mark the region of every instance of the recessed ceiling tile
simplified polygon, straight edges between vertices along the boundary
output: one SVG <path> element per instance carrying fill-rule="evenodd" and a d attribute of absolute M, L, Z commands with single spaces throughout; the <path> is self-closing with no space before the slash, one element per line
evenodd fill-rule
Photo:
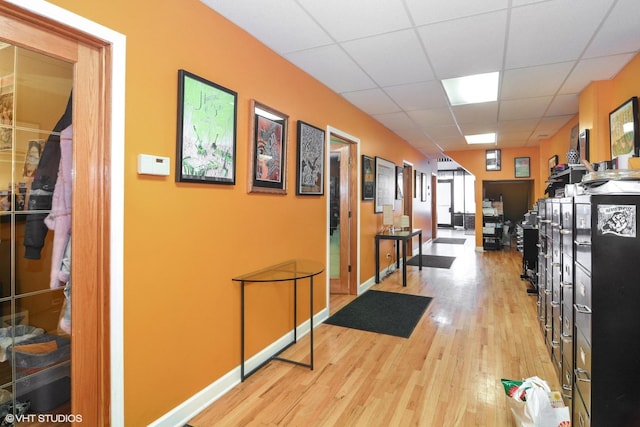
<path fill-rule="evenodd" d="M 534 118 L 536 119 L 514 120 L 506 120 L 500 121 L 497 128 L 499 133 L 525 132 L 529 134 L 533 132 L 537 125 L 540 118 Z"/>
<path fill-rule="evenodd" d="M 275 51 L 281 54 L 293 51 L 316 47 L 332 43 L 332 39 L 328 35 L 299 5 L 290 0 L 270 0 L 268 7 L 257 7 L 254 0 L 200 0 L 205 4 L 244 30 Z M 284 21 L 288 25 L 281 25 Z"/>
<path fill-rule="evenodd" d="M 454 138 L 458 138 L 463 137 L 459 129 L 455 126 L 435 126 L 424 129 L 427 134 L 433 139 L 437 141 L 441 140 Z"/>
<path fill-rule="evenodd" d="M 419 26 L 443 21 L 447 21 L 498 10 L 505 9 L 508 7 L 508 0 L 486 0 L 480 1 L 458 0 L 449 0 L 445 1 L 439 0 L 407 0 L 406 3 L 415 24 Z"/>
<path fill-rule="evenodd" d="M 546 97 L 533 98 L 513 100 L 500 101 L 499 112 L 499 120 L 514 120 L 541 117 L 552 99 L 551 95 Z"/>
<path fill-rule="evenodd" d="M 566 95 L 560 95 L 556 96 L 550 105 L 546 113 L 547 116 L 558 116 L 563 115 L 578 114 L 579 108 L 579 100 L 577 94 L 570 94 Z"/>
<path fill-rule="evenodd" d="M 353 60 L 346 55 L 343 50 L 336 45 L 331 45 L 303 51 L 290 53 L 284 56 L 288 60 L 320 81 L 337 93 L 369 89 L 375 87 L 374 83 L 361 69 Z"/>
<path fill-rule="evenodd" d="M 415 129 L 417 128 L 414 122 L 410 119 L 406 113 L 402 112 L 396 112 L 394 113 L 380 114 L 372 115 L 375 119 L 393 131 L 397 131 L 403 129 Z"/>
<path fill-rule="evenodd" d="M 440 126 L 455 126 L 456 124 L 449 108 L 437 108 L 433 109 L 409 111 L 407 114 L 419 127 Z"/>
<path fill-rule="evenodd" d="M 560 116 L 550 117 L 546 117 L 541 120 L 539 124 L 535 129 L 534 134 L 536 138 L 547 138 L 552 136 L 570 120 L 574 118 L 575 114 L 573 115 Z"/>
<path fill-rule="evenodd" d="M 578 59 L 608 10 L 612 0 L 586 0 L 580 3 L 579 8 L 575 2 L 566 0 L 557 0 L 537 3 L 512 9 L 509 30 L 506 60 L 506 68 L 515 68 L 569 61 Z"/>
<path fill-rule="evenodd" d="M 407 111 L 428 109 L 448 106 L 445 93 L 439 81 L 432 81 L 430 82 L 418 83 L 414 84 L 385 87 L 384 90 L 401 108 Z"/>
<path fill-rule="evenodd" d="M 346 92 L 342 93 L 343 97 L 366 113 L 371 115 L 388 113 L 401 111 L 400 109 L 381 89 L 370 89 L 366 90 L 353 92 Z"/>
<path fill-rule="evenodd" d="M 574 61 L 554 64 L 524 68 L 505 70 L 501 86 L 500 95 L 500 99 L 528 98 L 547 95 L 554 95 L 559 89 L 574 65 Z"/>
<path fill-rule="evenodd" d="M 640 48 L 640 6 L 637 0 L 618 0 L 613 10 L 597 33 L 584 55 L 587 58 L 631 52 L 637 52 Z"/>
<path fill-rule="evenodd" d="M 462 105 L 458 106 L 453 106 L 452 108 L 458 124 L 469 123 L 487 122 L 494 126 L 496 125 L 498 114 L 498 102 L 486 102 L 486 103 Z"/>
<path fill-rule="evenodd" d="M 623 54 L 618 55 L 589 59 L 585 59 L 579 62 L 571 73 L 559 92 L 563 94 L 578 93 L 593 81 L 608 80 L 612 79 L 634 56 L 634 54 Z"/>
<path fill-rule="evenodd" d="M 368 73 L 371 78 L 381 86 L 398 85 L 433 80 L 434 76 L 418 38 L 414 30 L 405 30 L 343 43 L 343 47 L 352 58 Z"/>
<path fill-rule="evenodd" d="M 401 0 L 324 0 L 320 1 L 314 0 L 298 0 L 299 4 L 337 41 L 346 41 L 399 30 L 411 27 L 411 23 Z"/>
<path fill-rule="evenodd" d="M 438 79 L 451 78 L 496 71 L 502 69 L 504 46 L 504 37 L 506 29 L 507 15 L 504 11 L 419 27 L 418 31 L 421 37 Z"/>

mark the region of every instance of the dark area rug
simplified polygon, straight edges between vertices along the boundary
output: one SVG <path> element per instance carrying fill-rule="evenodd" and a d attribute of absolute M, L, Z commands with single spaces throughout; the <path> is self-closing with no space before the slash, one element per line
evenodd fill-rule
<path fill-rule="evenodd" d="M 395 336 L 409 338 L 415 327 L 427 308 L 431 301 L 431 297 L 420 296 L 390 292 L 369 290 L 348 304 L 324 322 L 328 324 Z"/>
<path fill-rule="evenodd" d="M 456 257 L 447 256 L 429 255 L 422 255 L 422 266 L 425 267 L 443 268 L 446 269 L 450 268 Z M 419 266 L 418 254 L 407 261 L 407 265 L 412 266 Z"/>
<path fill-rule="evenodd" d="M 437 238 L 432 242 L 434 243 L 455 244 L 465 244 L 466 240 L 465 238 L 448 238 L 444 237 L 442 238 Z"/>

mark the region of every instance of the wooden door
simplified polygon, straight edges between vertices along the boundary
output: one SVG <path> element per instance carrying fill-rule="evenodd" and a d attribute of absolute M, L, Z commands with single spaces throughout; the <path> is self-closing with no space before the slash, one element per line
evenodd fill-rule
<path fill-rule="evenodd" d="M 74 214 L 72 218 L 72 274 L 74 282 L 84 284 L 73 288 L 71 370 L 72 381 L 71 414 L 82 414 L 82 425 L 104 426 L 110 425 L 109 342 L 109 216 L 110 196 L 108 186 L 109 141 L 108 128 L 110 121 L 108 104 L 109 81 L 104 70 L 110 69 L 110 49 L 103 42 L 5 3 L 0 3 L 0 40 L 72 63 L 75 69 L 73 118 L 74 128 L 73 158 L 74 172 L 72 207 Z"/>

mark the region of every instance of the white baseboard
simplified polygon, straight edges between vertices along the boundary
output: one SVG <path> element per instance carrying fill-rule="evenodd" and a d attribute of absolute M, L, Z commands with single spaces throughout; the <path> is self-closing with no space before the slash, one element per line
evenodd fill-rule
<path fill-rule="evenodd" d="M 213 383 L 208 386 L 166 414 L 148 425 L 151 427 L 175 427 L 184 426 L 190 420 L 232 389 L 241 382 L 240 366 L 238 366 Z M 245 372 L 249 372 L 268 360 L 277 352 L 293 340 L 293 330 L 292 330 L 251 358 L 245 361 Z M 323 322 L 328 318 L 329 310 L 326 308 L 314 315 L 314 328 Z M 311 322 L 307 321 L 298 326 L 296 331 L 298 339 L 309 333 Z"/>

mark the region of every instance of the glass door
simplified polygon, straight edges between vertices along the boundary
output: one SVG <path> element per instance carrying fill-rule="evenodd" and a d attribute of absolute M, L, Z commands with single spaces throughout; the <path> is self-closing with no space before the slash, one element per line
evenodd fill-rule
<path fill-rule="evenodd" d="M 37 421 L 33 414 L 70 414 L 71 365 L 70 282 L 70 200 L 71 138 L 69 126 L 71 122 L 70 102 L 74 70 L 73 64 L 13 45 L 0 43 L 0 330 L 0 414 L 10 414 L 17 421 Z M 61 158 L 68 167 L 60 168 Z"/>

